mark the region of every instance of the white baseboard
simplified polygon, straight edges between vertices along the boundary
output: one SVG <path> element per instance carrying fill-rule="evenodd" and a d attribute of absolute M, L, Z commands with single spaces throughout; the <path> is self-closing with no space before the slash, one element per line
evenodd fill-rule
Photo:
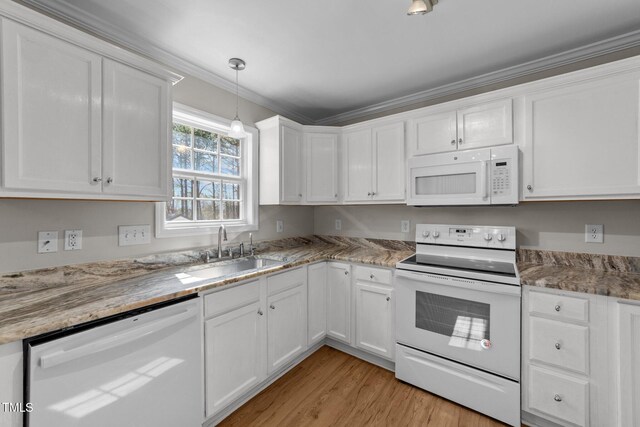
<path fill-rule="evenodd" d="M 365 351 L 353 347 L 348 344 L 330 338 L 326 338 L 324 343 L 328 346 L 373 364 L 393 372 L 395 372 L 395 364 L 394 362 L 369 353 Z"/>

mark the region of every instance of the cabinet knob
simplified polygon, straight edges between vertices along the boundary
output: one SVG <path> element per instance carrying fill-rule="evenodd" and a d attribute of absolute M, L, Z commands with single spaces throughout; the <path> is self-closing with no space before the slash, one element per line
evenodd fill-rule
<path fill-rule="evenodd" d="M 111 184 L 113 182 L 113 178 L 109 177 L 108 177 L 106 181 L 107 184 Z"/>
<path fill-rule="evenodd" d="M 373 280 L 375 276 L 373 275 L 375 274 L 370 274 L 370 279 L 372 279 Z"/>
<path fill-rule="evenodd" d="M 456 143 L 455 139 L 451 140 L 451 145 L 455 145 Z"/>
<path fill-rule="evenodd" d="M 272 310 L 275 310 L 275 305 L 271 304 L 270 307 Z"/>
<path fill-rule="evenodd" d="M 102 182 L 102 178 L 96 177 L 94 177 L 93 180 L 93 182 L 98 183 L 98 182 Z"/>
<path fill-rule="evenodd" d="M 367 195 L 370 196 L 373 194 L 370 192 L 368 192 Z"/>
<path fill-rule="evenodd" d="M 337 199 L 338 195 L 337 193 L 333 195 L 335 196 L 333 197 L 336 197 Z"/>
<path fill-rule="evenodd" d="M 527 190 L 532 191 L 533 189 L 532 185 L 527 185 Z"/>
<path fill-rule="evenodd" d="M 559 402 L 561 402 L 562 401 L 562 397 L 560 395 L 556 394 L 554 396 L 554 401 Z"/>
<path fill-rule="evenodd" d="M 345 271 L 344 274 L 347 275 L 350 273 L 347 271 Z"/>
<path fill-rule="evenodd" d="M 262 310 L 260 308 L 257 313 L 258 314 L 261 316 L 264 314 Z"/>
<path fill-rule="evenodd" d="M 302 198 L 302 194 L 298 194 L 298 197 L 301 198 Z"/>
<path fill-rule="evenodd" d="M 555 305 L 555 307 L 554 308 L 556 312 L 560 312 L 561 308 L 561 306 L 559 305 Z"/>
<path fill-rule="evenodd" d="M 463 143 L 463 139 L 461 138 L 459 138 L 458 141 L 459 144 L 462 144 Z"/>
<path fill-rule="evenodd" d="M 561 348 L 561 346 L 560 342 L 556 342 L 555 344 L 555 348 L 558 350 L 562 349 Z"/>
<path fill-rule="evenodd" d="M 373 192 L 371 194 L 372 196 L 376 196 L 374 195 L 377 193 Z"/>
<path fill-rule="evenodd" d="M 390 297 L 386 297 L 386 301 L 390 301 L 391 298 Z"/>

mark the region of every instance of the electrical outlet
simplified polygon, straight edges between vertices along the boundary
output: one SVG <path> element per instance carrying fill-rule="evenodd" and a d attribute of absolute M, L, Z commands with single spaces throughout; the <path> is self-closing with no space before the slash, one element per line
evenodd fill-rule
<path fill-rule="evenodd" d="M 38 232 L 38 253 L 49 253 L 58 251 L 58 231 L 45 231 L 43 232 Z"/>
<path fill-rule="evenodd" d="M 276 223 L 276 232 L 278 233 L 282 233 L 284 228 L 283 221 L 284 220 L 277 220 Z"/>
<path fill-rule="evenodd" d="M 402 220 L 401 223 L 401 232 L 405 233 L 409 233 L 410 231 L 410 221 L 408 220 Z"/>
<path fill-rule="evenodd" d="M 590 243 L 603 243 L 603 224 L 585 224 L 585 242 Z"/>
<path fill-rule="evenodd" d="M 335 230 L 339 231 L 343 228 L 342 227 L 341 219 L 335 219 Z"/>
<path fill-rule="evenodd" d="M 150 225 L 134 225 L 132 226 L 118 226 L 119 246 L 139 245 L 144 244 L 150 244 Z"/>
<path fill-rule="evenodd" d="M 64 250 L 67 251 L 74 250 L 78 250 L 82 249 L 82 230 L 65 230 L 64 245 Z"/>

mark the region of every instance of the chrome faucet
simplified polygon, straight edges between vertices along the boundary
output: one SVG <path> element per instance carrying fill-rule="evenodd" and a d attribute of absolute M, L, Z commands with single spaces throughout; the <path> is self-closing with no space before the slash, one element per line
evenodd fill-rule
<path fill-rule="evenodd" d="M 218 232 L 218 259 L 222 259 L 222 238 L 224 238 L 224 241 L 227 241 L 227 234 L 226 229 L 224 225 L 220 225 Z"/>
<path fill-rule="evenodd" d="M 254 252 L 253 239 L 252 233 L 249 233 L 250 240 L 249 247 L 250 255 L 253 256 L 254 256 Z"/>

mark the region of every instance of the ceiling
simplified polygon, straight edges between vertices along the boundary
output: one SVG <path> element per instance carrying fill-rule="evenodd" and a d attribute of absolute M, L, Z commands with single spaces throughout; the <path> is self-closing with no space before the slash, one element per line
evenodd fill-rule
<path fill-rule="evenodd" d="M 66 16 L 80 26 L 101 27 L 102 34 L 152 56 L 175 59 L 228 88 L 235 75 L 226 65 L 230 56 L 246 59 L 247 67 L 239 76 L 244 95 L 282 113 L 288 112 L 300 121 L 326 123 L 340 115 L 369 106 L 507 68 L 625 34 L 632 33 L 636 42 L 640 42 L 640 1 L 636 0 L 528 0 L 440 0 L 433 12 L 423 16 L 406 16 L 410 0 L 329 0 L 317 1 L 295 0 L 108 0 L 24 0 L 30 3 Z"/>

